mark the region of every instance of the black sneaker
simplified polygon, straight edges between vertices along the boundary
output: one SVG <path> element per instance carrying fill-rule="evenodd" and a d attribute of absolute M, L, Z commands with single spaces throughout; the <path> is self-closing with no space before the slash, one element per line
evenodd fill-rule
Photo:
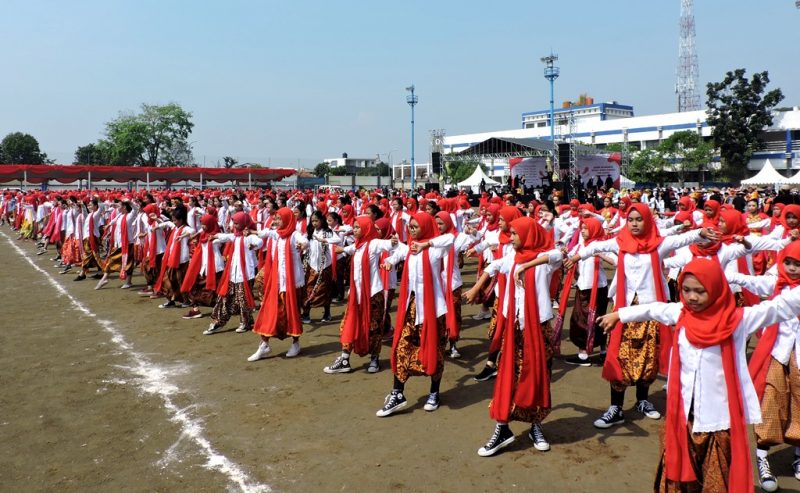
<path fill-rule="evenodd" d="M 332 321 L 330 320 L 332 320 L 330 315 L 324 315 L 320 320 L 321 323 L 327 323 Z"/>
<path fill-rule="evenodd" d="M 349 359 L 344 358 L 340 355 L 334 362 L 333 364 L 324 368 L 323 371 L 328 374 L 344 373 L 348 373 L 352 371 L 352 368 L 349 363 Z"/>
<path fill-rule="evenodd" d="M 386 417 L 406 407 L 407 401 L 402 392 L 397 390 L 393 390 L 390 394 L 386 396 L 384 407 L 376 412 L 376 416 L 381 417 Z"/>
<path fill-rule="evenodd" d="M 661 418 L 661 414 L 656 410 L 654 406 L 650 401 L 646 400 L 637 401 L 636 410 L 642 414 L 646 417 L 652 419 L 657 420 Z"/>
<path fill-rule="evenodd" d="M 438 392 L 431 392 L 424 406 L 424 410 L 430 412 L 437 410 L 440 405 L 440 400 Z"/>
<path fill-rule="evenodd" d="M 550 451 L 550 445 L 545 436 L 542 429 L 541 423 L 533 423 L 530 431 L 529 432 L 528 436 L 533 442 L 536 449 L 540 451 Z"/>
<path fill-rule="evenodd" d="M 759 477 L 760 485 L 763 491 L 770 492 L 778 491 L 778 483 L 776 477 L 772 474 L 768 460 L 765 456 L 764 458 L 757 457 L 757 465 L 759 473 Z"/>
<path fill-rule="evenodd" d="M 604 429 L 611 428 L 612 426 L 624 423 L 624 416 L 621 407 L 612 404 L 605 413 L 601 417 L 594 421 L 593 425 L 597 428 Z"/>
<path fill-rule="evenodd" d="M 584 367 L 590 367 L 591 363 L 587 357 L 587 359 L 583 359 L 578 356 L 572 356 L 574 357 L 565 358 L 564 361 L 566 363 L 572 365 Z"/>
<path fill-rule="evenodd" d="M 473 377 L 474 380 L 480 382 L 486 381 L 496 376 L 497 374 L 497 368 L 486 365 L 481 372 Z"/>
<path fill-rule="evenodd" d="M 482 457 L 488 457 L 493 455 L 503 448 L 504 448 L 514 442 L 515 438 L 508 425 L 503 425 L 497 424 L 492 436 L 486 444 L 478 450 L 478 455 Z"/>
<path fill-rule="evenodd" d="M 800 457 L 796 455 L 795 454 L 795 459 L 792 463 L 792 466 L 795 478 L 800 481 Z"/>

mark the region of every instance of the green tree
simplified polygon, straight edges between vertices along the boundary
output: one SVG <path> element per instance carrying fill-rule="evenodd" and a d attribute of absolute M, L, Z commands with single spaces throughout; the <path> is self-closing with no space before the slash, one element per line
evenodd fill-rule
<path fill-rule="evenodd" d="M 106 138 L 112 151 L 110 156 L 113 164 L 151 166 L 175 166 L 193 163 L 191 144 L 188 140 L 194 125 L 191 121 L 192 114 L 184 110 L 174 102 L 163 106 L 143 104 L 141 114 L 122 114 L 106 124 Z"/>
<path fill-rule="evenodd" d="M 45 153 L 41 152 L 38 141 L 34 137 L 29 134 L 20 132 L 16 132 L 7 134 L 0 143 L 0 163 L 7 164 L 46 164 L 51 162 Z"/>
<path fill-rule="evenodd" d="M 331 167 L 329 170 L 329 174 L 332 176 L 345 176 L 349 174 L 347 168 L 344 166 L 339 166 L 337 167 Z"/>
<path fill-rule="evenodd" d="M 660 152 L 655 149 L 645 149 L 634 154 L 629 165 L 627 178 L 637 182 L 655 182 L 660 184 L 665 182 L 667 177 L 666 169 L 668 165 L 667 161 Z"/>
<path fill-rule="evenodd" d="M 745 68 L 727 72 L 723 81 L 707 84 L 707 123 L 713 127 L 712 136 L 715 146 L 719 149 L 724 173 L 732 180 L 738 180 L 743 177 L 752 152 L 762 143 L 762 131 L 773 122 L 771 111 L 784 97 L 780 89 L 775 89 L 765 93 L 769 79 L 767 71 L 756 73 L 748 80 L 745 76 Z"/>
<path fill-rule="evenodd" d="M 327 177 L 331 172 L 331 168 L 329 164 L 324 162 L 320 162 L 314 168 L 313 172 L 317 177 L 322 178 Z"/>
<path fill-rule="evenodd" d="M 98 142 L 99 143 L 92 143 L 78 147 L 75 152 L 73 164 L 88 165 L 101 165 L 111 163 L 110 159 L 107 155 L 108 151 L 108 147 Z"/>
<path fill-rule="evenodd" d="M 230 156 L 227 156 L 223 157 L 224 168 L 228 169 L 233 168 L 238 164 L 238 160 Z"/>
<path fill-rule="evenodd" d="M 676 132 L 659 144 L 656 152 L 665 160 L 673 164 L 672 168 L 677 172 L 680 185 L 683 188 L 687 172 L 695 171 L 703 174 L 713 155 L 713 147 L 702 138 L 696 131 L 686 131 Z"/>

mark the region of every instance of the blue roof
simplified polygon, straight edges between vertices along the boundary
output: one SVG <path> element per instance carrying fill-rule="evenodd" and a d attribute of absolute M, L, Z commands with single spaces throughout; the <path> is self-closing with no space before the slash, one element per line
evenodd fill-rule
<path fill-rule="evenodd" d="M 633 106 L 617 104 L 615 103 L 597 103 L 597 104 L 578 106 L 573 106 L 566 108 L 555 108 L 553 113 L 568 113 L 577 110 L 593 108 L 600 108 L 600 112 L 603 113 L 608 109 L 614 109 L 627 110 L 633 112 Z M 523 112 L 522 117 L 534 115 L 549 114 L 551 110 L 546 109 L 544 110 L 540 110 L 529 112 Z"/>

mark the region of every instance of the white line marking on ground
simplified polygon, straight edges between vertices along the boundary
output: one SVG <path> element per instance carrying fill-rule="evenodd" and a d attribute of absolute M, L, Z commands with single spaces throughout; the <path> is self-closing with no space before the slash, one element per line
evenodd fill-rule
<path fill-rule="evenodd" d="M 67 298 L 75 309 L 84 315 L 94 319 L 111 337 L 112 342 L 121 350 L 127 353 L 133 364 L 124 368 L 134 374 L 137 384 L 143 392 L 160 397 L 163 402 L 163 406 L 170 416 L 170 421 L 177 424 L 181 431 L 181 439 L 187 438 L 195 443 L 206 458 L 205 467 L 223 474 L 244 493 L 259 493 L 272 491 L 268 485 L 257 483 L 238 465 L 217 451 L 212 444 L 205 436 L 201 420 L 193 416 L 184 408 L 176 406 L 170 397 L 181 392 L 178 386 L 168 380 L 170 371 L 154 363 L 140 353 L 135 351 L 133 345 L 126 340 L 121 332 L 115 328 L 111 321 L 99 319 L 91 310 L 73 296 L 47 272 L 36 264 L 7 234 L 0 232 L 10 245 L 63 296 Z"/>

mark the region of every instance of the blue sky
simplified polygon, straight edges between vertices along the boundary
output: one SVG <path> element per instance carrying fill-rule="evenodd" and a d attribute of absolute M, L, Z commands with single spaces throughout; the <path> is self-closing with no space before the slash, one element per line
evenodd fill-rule
<path fill-rule="evenodd" d="M 44 151 L 59 162 L 70 162 L 76 147 L 100 139 L 105 122 L 144 103 L 159 104 L 175 101 L 194 114 L 195 129 L 191 137 L 198 162 L 211 164 L 225 155 L 276 166 L 311 166 L 323 158 L 347 152 L 352 156 L 392 155 L 393 162 L 410 156 L 410 116 L 404 88 L 412 82 L 417 86 L 417 161 L 427 161 L 428 129 L 443 128 L 449 135 L 520 127 L 520 113 L 548 107 L 549 95 L 539 58 L 552 50 L 560 56 L 561 75 L 556 84 L 556 102 L 587 92 L 598 101 L 614 100 L 634 106 L 637 115 L 674 111 L 680 0 L 532 1 L 280 1 L 67 1 L 4 0 L 0 5 L 0 44 L 5 47 L 0 82 L 0 136 L 17 130 L 34 134 Z M 800 66 L 796 55 L 800 40 L 800 12 L 791 0 L 696 0 L 695 10 L 701 86 L 735 68 L 770 72 L 773 87 L 781 87 L 786 97 L 783 105 L 800 105 Z"/>

